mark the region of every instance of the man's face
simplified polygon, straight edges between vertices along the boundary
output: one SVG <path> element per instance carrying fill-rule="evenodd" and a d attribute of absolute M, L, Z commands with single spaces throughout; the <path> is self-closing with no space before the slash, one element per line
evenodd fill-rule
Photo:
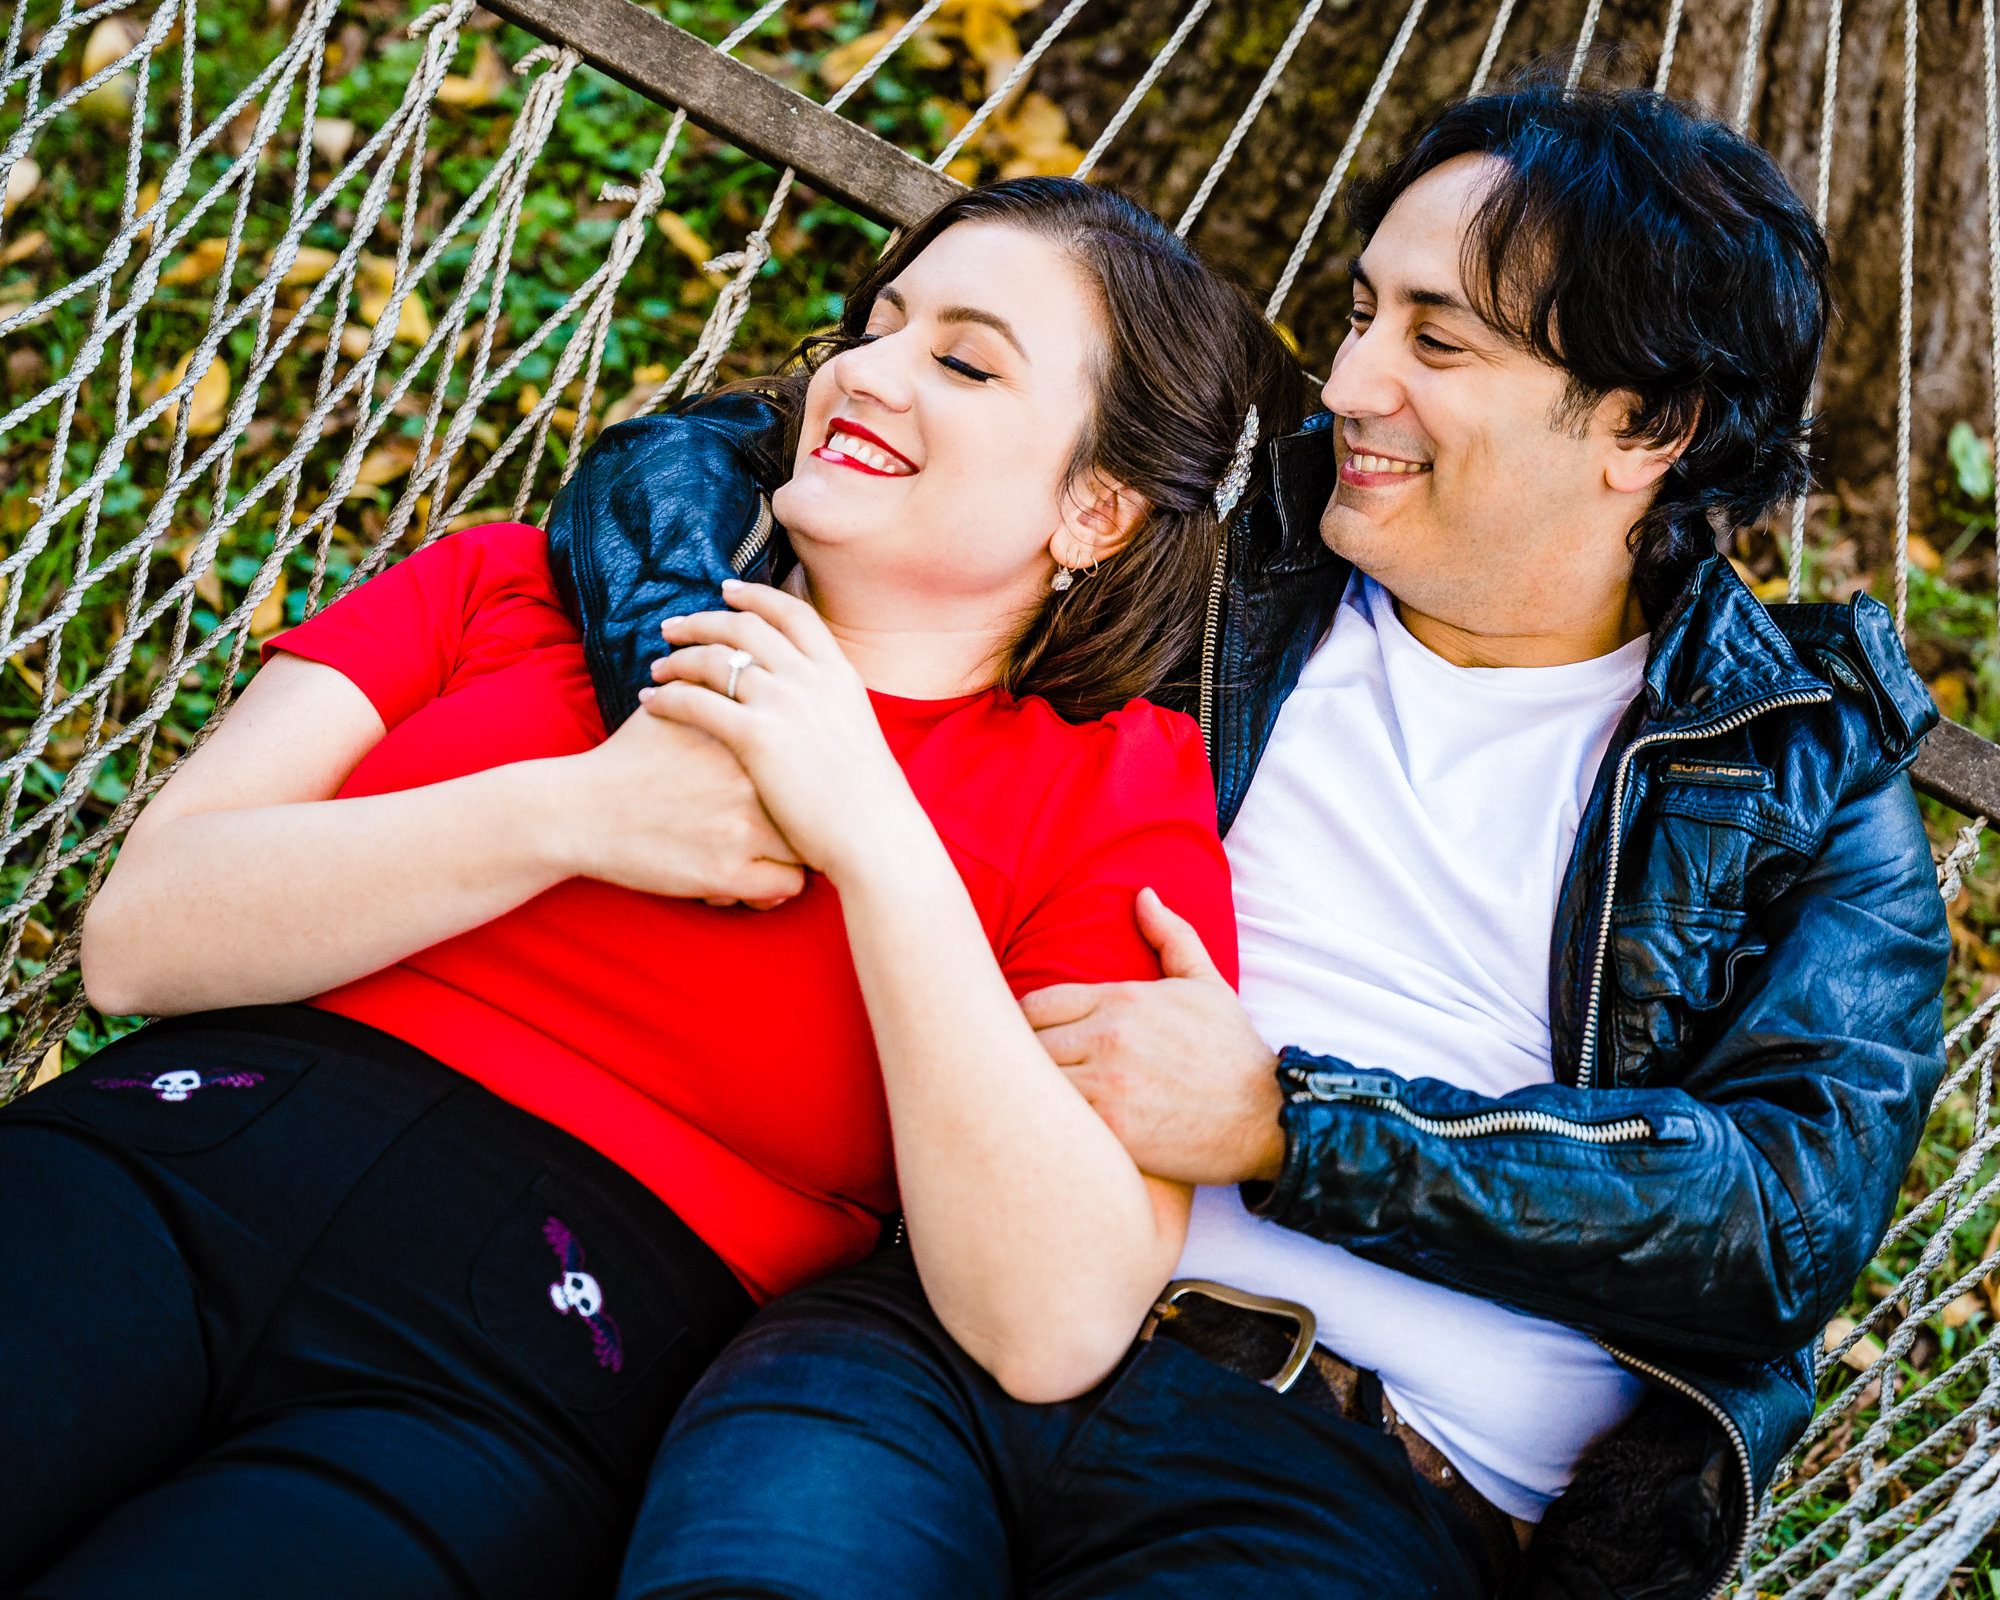
<path fill-rule="evenodd" d="M 1321 519 L 1324 542 L 1382 583 L 1406 607 L 1475 634 L 1535 634 L 1568 628 L 1590 613 L 1621 604 L 1632 563 L 1624 539 L 1649 495 L 1630 492 L 1630 455 L 1613 430 L 1624 412 L 1614 395 L 1591 416 L 1574 422 L 1561 414 L 1566 375 L 1503 339 L 1471 306 L 1463 288 L 1461 258 L 1466 226 L 1501 166 L 1492 156 L 1468 155 L 1445 163 L 1414 183 L 1399 197 L 1356 264 L 1351 329 L 1338 352 L 1322 398 L 1338 418 L 1339 487 Z"/>

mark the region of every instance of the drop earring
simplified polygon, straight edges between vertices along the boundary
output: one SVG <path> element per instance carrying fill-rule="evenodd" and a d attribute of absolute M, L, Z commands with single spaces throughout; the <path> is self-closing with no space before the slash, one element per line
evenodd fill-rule
<path fill-rule="evenodd" d="M 1053 591 L 1060 592 L 1068 590 L 1073 584 L 1075 576 L 1074 570 L 1067 566 L 1059 565 L 1057 570 L 1052 579 L 1050 586 Z"/>

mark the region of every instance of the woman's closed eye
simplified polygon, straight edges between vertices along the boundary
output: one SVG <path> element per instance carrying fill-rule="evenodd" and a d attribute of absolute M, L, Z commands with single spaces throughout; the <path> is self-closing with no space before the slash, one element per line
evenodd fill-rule
<path fill-rule="evenodd" d="M 937 355 L 933 358 L 949 371 L 975 382 L 984 383 L 998 376 L 998 374 L 977 368 L 955 356 L 947 355 Z"/>

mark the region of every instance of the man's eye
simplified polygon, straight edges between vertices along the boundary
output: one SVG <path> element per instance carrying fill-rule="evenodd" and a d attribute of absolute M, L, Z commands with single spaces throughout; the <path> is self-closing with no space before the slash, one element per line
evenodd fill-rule
<path fill-rule="evenodd" d="M 976 368 L 956 357 L 947 355 L 939 355 L 934 358 L 948 370 L 973 381 L 983 383 L 994 378 L 996 374 Z"/>
<path fill-rule="evenodd" d="M 1432 354 L 1452 355 L 1462 353 L 1461 348 L 1426 334 L 1418 337 L 1418 343 Z"/>

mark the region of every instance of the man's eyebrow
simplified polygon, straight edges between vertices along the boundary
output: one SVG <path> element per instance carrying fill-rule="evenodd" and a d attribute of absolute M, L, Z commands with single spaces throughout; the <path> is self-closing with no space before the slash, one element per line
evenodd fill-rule
<path fill-rule="evenodd" d="M 1398 298 L 1410 304 L 1462 312 L 1485 321 L 1463 296 L 1448 291 L 1420 288 L 1411 288 L 1398 291 Z M 1379 292 L 1359 260 L 1355 259 L 1348 264 L 1349 274 L 1357 284 L 1379 299 Z"/>
<path fill-rule="evenodd" d="M 995 313 L 968 306 L 948 306 L 937 313 L 937 319 L 945 324 L 968 323 L 990 327 L 1000 334 L 1026 360 L 1031 359 L 1008 321 Z M 892 287 L 886 287 L 880 291 L 879 297 L 907 315 L 907 304 L 903 296 Z"/>

